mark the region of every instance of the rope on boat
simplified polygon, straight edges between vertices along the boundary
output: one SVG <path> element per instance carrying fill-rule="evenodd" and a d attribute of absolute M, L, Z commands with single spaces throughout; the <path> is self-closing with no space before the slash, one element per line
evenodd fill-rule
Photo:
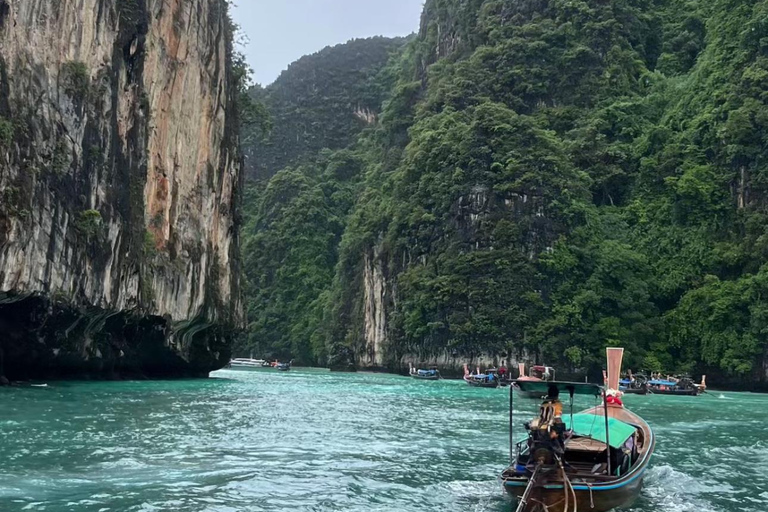
<path fill-rule="evenodd" d="M 536 503 L 541 506 L 540 507 L 540 511 L 542 507 L 544 511 L 545 512 L 549 512 L 549 506 L 548 506 L 543 502 L 532 498 L 530 501 Z M 558 505 L 563 501 L 561 499 L 560 501 L 554 504 L 550 505 L 550 506 L 554 507 Z"/>
<path fill-rule="evenodd" d="M 533 490 L 536 484 L 536 479 L 542 466 L 537 466 L 533 474 L 530 479 L 525 491 L 520 500 L 520 502 L 516 512 L 526 512 L 528 501 Z"/>
<path fill-rule="evenodd" d="M 595 507 L 593 497 L 593 491 L 591 483 L 589 483 L 587 482 L 586 484 L 588 488 L 589 492 L 590 500 L 590 505 L 591 509 L 594 509 Z"/>
<path fill-rule="evenodd" d="M 561 459 L 558 458 L 558 461 L 563 481 L 563 486 L 565 498 L 565 505 L 564 512 L 578 512 L 578 502 L 574 487 L 568 477 L 564 467 Z M 569 497 L 573 498 L 572 510 L 569 506 Z"/>

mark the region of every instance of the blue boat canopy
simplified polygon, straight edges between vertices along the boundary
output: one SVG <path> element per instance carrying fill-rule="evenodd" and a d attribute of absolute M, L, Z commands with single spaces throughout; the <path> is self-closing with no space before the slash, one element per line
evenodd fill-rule
<path fill-rule="evenodd" d="M 669 386 L 673 387 L 677 385 L 679 383 L 670 381 L 662 380 L 653 380 L 649 382 L 649 384 L 654 385 L 658 385 Z"/>
<path fill-rule="evenodd" d="M 602 395 L 602 387 L 596 384 L 550 381 L 542 381 L 516 380 L 515 383 L 521 391 L 541 393 L 542 396 L 546 396 L 552 386 L 557 388 L 561 396 L 568 396 L 572 393 L 576 395 L 598 396 Z"/>
<path fill-rule="evenodd" d="M 605 417 L 602 415 L 580 413 L 573 415 L 573 421 L 571 424 L 571 417 L 566 415 L 562 416 L 567 429 L 573 430 L 575 435 L 586 437 L 605 443 L 606 443 L 606 432 Z M 608 430 L 610 446 L 618 449 L 636 432 L 636 428 L 629 424 L 614 418 L 609 418 L 608 425 Z"/>

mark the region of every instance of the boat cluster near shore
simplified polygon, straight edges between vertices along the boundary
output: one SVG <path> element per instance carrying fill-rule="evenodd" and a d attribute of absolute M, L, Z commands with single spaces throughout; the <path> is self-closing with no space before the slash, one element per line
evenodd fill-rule
<path fill-rule="evenodd" d="M 509 433 L 510 455 L 509 464 L 499 477 L 505 491 L 518 501 L 516 512 L 604 512 L 631 505 L 638 496 L 655 448 L 655 435 L 647 422 L 624 406 L 622 399 L 623 394 L 660 394 L 686 396 L 696 396 L 706 391 L 705 376 L 699 385 L 687 377 L 635 374 L 629 371 L 621 377 L 622 348 L 607 349 L 607 365 L 603 385 L 557 381 L 555 368 L 541 365 L 532 366 L 526 373 L 526 365 L 521 363 L 514 379 L 507 367 L 470 370 L 465 364 L 463 380 L 470 386 L 477 388 L 509 388 Z M 251 359 L 232 359 L 229 368 L 233 370 L 250 370 L 273 369 L 289 372 L 292 363 Z M 526 422 L 516 422 L 513 405 L 515 396 L 542 401 L 538 415 Z M 417 368 L 411 365 L 408 375 L 415 380 L 436 381 L 442 379 L 439 368 Z M 574 413 L 574 396 L 591 396 L 601 399 L 602 405 Z"/>

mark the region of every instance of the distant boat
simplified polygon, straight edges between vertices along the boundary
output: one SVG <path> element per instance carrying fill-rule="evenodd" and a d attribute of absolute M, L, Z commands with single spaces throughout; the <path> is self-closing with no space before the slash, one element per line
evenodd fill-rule
<path fill-rule="evenodd" d="M 510 393 L 510 465 L 502 474 L 503 488 L 518 499 L 517 512 L 607 512 L 616 508 L 631 506 L 641 492 L 644 477 L 655 448 L 655 436 L 647 421 L 623 407 L 617 391 L 623 349 L 608 349 L 610 390 L 606 390 L 595 384 L 549 381 L 518 381 L 521 390 L 544 396 L 538 416 L 526 424 L 527 438 L 517 443 L 514 437 L 514 393 Z M 573 399 L 576 394 L 603 397 L 603 404 L 574 415 Z M 568 412 L 564 407 L 567 399 L 571 404 Z"/>
<path fill-rule="evenodd" d="M 514 385 L 519 395 L 527 398 L 538 399 L 543 398 L 539 391 L 534 388 L 533 390 L 524 390 L 515 383 L 518 382 L 544 382 L 555 381 L 555 368 L 539 365 L 531 367 L 529 375 L 526 375 L 525 370 L 525 363 L 519 363 L 519 373 L 520 377 L 516 380 Z"/>
<path fill-rule="evenodd" d="M 285 372 L 290 370 L 291 369 L 292 361 L 291 362 L 285 363 L 279 363 L 275 365 L 275 367 L 278 371 L 282 371 Z"/>
<path fill-rule="evenodd" d="M 270 363 L 267 361 L 259 359 L 245 358 L 237 358 L 231 360 L 228 366 L 229 369 L 236 370 L 252 370 L 270 367 Z"/>
<path fill-rule="evenodd" d="M 410 376 L 415 379 L 420 380 L 439 380 L 441 377 L 439 372 L 436 368 L 430 369 L 417 369 L 410 365 Z"/>
<path fill-rule="evenodd" d="M 648 382 L 649 391 L 653 394 L 663 395 L 686 396 L 696 396 L 700 395 L 706 391 L 706 376 L 703 376 L 701 384 L 695 384 L 691 378 L 685 377 L 675 380 L 655 379 Z"/>
<path fill-rule="evenodd" d="M 477 374 L 471 374 L 468 369 L 468 365 L 464 364 L 464 379 L 467 384 L 472 387 L 487 388 L 496 388 L 500 386 L 500 379 L 498 375 L 497 370 L 493 369 L 486 370 L 486 373 L 480 373 L 479 367 L 477 370 Z"/>
<path fill-rule="evenodd" d="M 631 371 L 628 373 L 627 377 L 619 381 L 620 386 L 619 390 L 626 394 L 631 394 L 646 395 L 650 393 L 648 378 L 642 374 L 633 375 Z"/>

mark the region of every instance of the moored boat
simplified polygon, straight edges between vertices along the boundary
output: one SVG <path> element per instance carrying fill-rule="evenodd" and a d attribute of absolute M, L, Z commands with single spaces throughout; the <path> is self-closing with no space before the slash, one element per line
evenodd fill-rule
<path fill-rule="evenodd" d="M 410 371 L 409 373 L 412 378 L 419 380 L 439 380 L 441 377 L 439 372 L 436 368 L 426 369 L 417 369 L 410 364 Z"/>
<path fill-rule="evenodd" d="M 265 368 L 269 368 L 271 364 L 267 361 L 259 359 L 247 358 L 236 358 L 231 360 L 227 367 L 228 368 L 234 370 L 253 370 Z"/>
<path fill-rule="evenodd" d="M 472 387 L 485 388 L 497 388 L 500 384 L 500 379 L 495 369 L 489 369 L 484 373 L 480 373 L 479 367 L 476 374 L 471 374 L 468 369 L 468 367 L 465 363 L 464 368 L 464 379 L 467 384 Z"/>
<path fill-rule="evenodd" d="M 292 361 L 291 362 L 285 363 L 278 363 L 274 366 L 278 371 L 282 371 L 285 372 L 290 370 L 291 369 Z"/>
<path fill-rule="evenodd" d="M 647 377 L 643 374 L 633 375 L 630 370 L 625 378 L 620 380 L 619 384 L 620 384 L 619 390 L 625 394 L 632 394 L 647 395 L 650 391 Z"/>
<path fill-rule="evenodd" d="M 698 396 L 706 391 L 706 376 L 703 376 L 701 384 L 696 384 L 693 380 L 688 377 L 684 377 L 672 380 L 668 379 L 655 379 L 648 382 L 649 390 L 652 394 L 682 396 Z"/>
<path fill-rule="evenodd" d="M 519 376 L 517 380 L 512 383 L 520 396 L 535 399 L 540 399 L 544 396 L 540 392 L 535 390 L 531 391 L 524 391 L 517 384 L 517 382 L 544 382 L 555 381 L 555 368 L 539 365 L 531 367 L 530 372 L 527 376 L 524 368 L 526 368 L 525 363 L 519 363 Z"/>
<path fill-rule="evenodd" d="M 537 392 L 545 395 L 538 417 L 526 424 L 527 439 L 514 443 L 513 393 L 510 393 L 510 465 L 502 474 L 501 479 L 505 490 L 519 500 L 517 512 L 606 512 L 615 508 L 630 506 L 639 495 L 655 446 L 655 436 L 647 422 L 624 407 L 619 397 L 618 387 L 621 353 L 609 348 L 609 391 L 594 384 L 559 382 L 524 381 L 517 383 L 523 391 Z M 572 413 L 574 395 L 590 395 L 602 398 L 602 404 L 577 414 Z M 564 414 L 560 395 L 570 398 L 570 413 Z"/>

